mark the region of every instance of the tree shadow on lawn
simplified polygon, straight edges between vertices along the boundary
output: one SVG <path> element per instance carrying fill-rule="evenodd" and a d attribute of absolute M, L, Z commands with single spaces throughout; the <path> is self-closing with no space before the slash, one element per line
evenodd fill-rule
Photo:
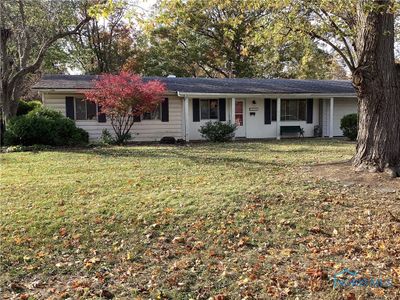
<path fill-rule="evenodd" d="M 254 160 L 249 158 L 233 157 L 222 155 L 224 149 L 218 149 L 222 151 L 215 151 L 208 154 L 203 151 L 195 151 L 200 148 L 188 148 L 172 146 L 164 146 L 153 149 L 142 149 L 138 147 L 131 147 L 110 147 L 86 149 L 84 148 L 66 149 L 68 148 L 52 149 L 48 152 L 52 152 L 73 153 L 95 155 L 112 158 L 139 158 L 160 159 L 187 160 L 196 164 L 221 165 L 228 165 L 236 167 L 246 165 L 250 165 L 254 167 L 265 168 L 278 167 L 282 168 L 287 166 L 287 164 L 275 162 L 276 161 L 266 161 Z M 190 154 L 193 150 L 194 152 Z"/>
<path fill-rule="evenodd" d="M 153 143 L 144 144 L 140 143 L 118 147 L 110 146 L 112 147 L 104 146 L 89 148 L 56 148 L 48 149 L 49 152 L 79 153 L 114 158 L 122 157 L 164 159 L 180 159 L 189 160 L 196 164 L 243 166 L 245 165 L 257 167 L 270 167 L 287 168 L 289 164 L 282 162 L 275 162 L 276 156 L 270 157 L 270 160 L 251 159 L 251 157 L 256 157 L 260 151 L 264 154 L 269 154 L 296 155 L 300 153 L 307 153 L 312 154 L 324 152 L 337 152 L 339 147 L 348 147 L 348 143 L 344 143 L 340 140 L 313 139 L 288 139 L 279 141 L 270 139 L 266 140 L 256 140 L 237 141 L 219 144 L 204 142 L 197 142 L 191 143 L 186 146 L 178 145 L 164 145 Z M 238 157 L 243 154 L 248 157 Z M 334 148 L 328 149 L 331 144 Z M 318 147 L 325 147 L 323 150 Z"/>
<path fill-rule="evenodd" d="M 108 157 L 129 157 L 140 158 L 181 159 L 188 160 L 196 164 L 205 164 L 216 165 L 214 164 L 224 165 L 228 164 L 233 166 L 244 165 L 251 165 L 257 167 L 284 167 L 285 164 L 269 161 L 254 160 L 249 158 L 235 157 L 231 157 L 223 155 L 219 151 L 215 157 L 210 152 L 210 155 L 206 155 L 202 152 L 197 152 L 189 155 L 189 151 L 181 150 L 176 150 L 173 148 L 169 148 L 168 151 L 160 152 L 161 149 L 153 150 L 125 149 L 123 150 L 119 149 L 116 151 L 112 149 L 98 149 L 88 153 Z"/>

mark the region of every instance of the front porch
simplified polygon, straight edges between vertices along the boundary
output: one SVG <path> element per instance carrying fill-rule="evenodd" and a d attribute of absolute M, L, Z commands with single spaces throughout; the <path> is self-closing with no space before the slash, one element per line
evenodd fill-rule
<path fill-rule="evenodd" d="M 301 127 L 304 132 L 304 137 L 315 137 L 315 127 L 320 126 L 320 136 L 332 138 L 336 136 L 343 136 L 340 127 L 340 119 L 346 114 L 357 112 L 357 103 L 355 97 L 327 95 L 301 95 L 297 94 L 275 95 L 240 95 L 202 94 L 190 95 L 178 95 L 184 98 L 183 105 L 184 132 L 186 141 L 202 139 L 198 131 L 202 125 L 209 121 L 224 121 L 239 124 L 236 133 L 236 138 L 257 139 L 267 139 L 271 138 L 280 139 L 287 136 L 281 134 L 281 129 L 288 126 L 292 127 L 297 126 Z"/>

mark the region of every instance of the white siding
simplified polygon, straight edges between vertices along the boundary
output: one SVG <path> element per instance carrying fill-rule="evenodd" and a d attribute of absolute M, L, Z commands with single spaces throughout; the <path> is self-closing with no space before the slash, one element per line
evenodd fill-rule
<path fill-rule="evenodd" d="M 343 132 L 340 128 L 340 122 L 343 117 L 348 114 L 357 113 L 358 108 L 357 103 L 357 98 L 334 98 L 333 125 L 333 136 L 343 136 Z M 323 102 L 324 103 L 323 108 L 323 120 L 322 124 L 323 128 L 323 136 L 329 136 L 330 113 L 330 106 L 329 99 L 324 99 Z"/>
<path fill-rule="evenodd" d="M 199 131 L 200 127 L 206 124 L 209 120 L 201 120 L 198 122 L 193 122 L 193 99 L 189 99 L 189 140 L 199 140 L 203 139 Z M 230 109 L 231 103 L 231 99 L 226 99 L 226 120 L 230 122 L 231 111 L 231 107 Z M 219 99 L 217 98 L 212 98 L 215 99 Z M 218 121 L 216 120 L 212 120 L 213 121 Z"/>
<path fill-rule="evenodd" d="M 344 116 L 348 114 L 357 113 L 358 109 L 357 104 L 357 99 L 355 98 L 350 98 L 348 99 L 336 99 L 334 100 L 333 121 L 334 119 L 333 130 L 334 136 L 343 136 L 343 132 L 340 128 L 340 124 L 341 120 Z"/>
<path fill-rule="evenodd" d="M 275 138 L 277 134 L 276 122 L 274 121 L 270 124 L 264 124 L 264 98 L 252 98 L 246 99 L 238 97 L 236 100 L 244 100 L 245 104 L 244 109 L 244 116 L 245 138 Z M 313 112 L 313 123 L 309 124 L 305 121 L 281 121 L 281 126 L 301 126 L 304 130 L 304 137 L 310 137 L 314 136 L 314 126 L 319 124 L 319 103 L 318 99 L 314 99 Z M 193 122 L 193 115 L 192 108 L 193 110 L 192 99 L 189 99 L 189 119 L 190 123 L 189 138 L 191 140 L 201 140 L 201 135 L 198 131 L 202 125 L 208 121 L 203 119 L 199 122 Z M 231 121 L 231 100 L 229 97 L 226 102 L 226 117 L 227 121 Z M 255 112 L 255 116 L 250 116 L 250 108 Z M 289 136 L 289 134 L 285 134 L 285 136 Z M 255 104 L 252 102 L 255 101 Z"/>
<path fill-rule="evenodd" d="M 176 138 L 184 138 L 183 129 L 183 122 L 182 99 L 175 96 L 168 96 L 169 102 L 169 122 L 161 122 L 161 120 L 143 120 L 134 124 L 131 130 L 131 133 L 134 141 L 156 141 L 165 136 L 172 136 Z M 77 126 L 87 131 L 91 140 L 95 140 L 100 138 L 103 129 L 108 129 L 110 133 L 114 133 L 109 119 L 106 123 L 100 123 L 95 120 L 88 120 L 86 121 L 76 121 Z M 70 96 L 81 96 L 80 94 L 52 93 L 45 93 L 43 98 L 45 107 L 59 111 L 64 115 L 66 114 L 65 107 L 65 97 Z"/>

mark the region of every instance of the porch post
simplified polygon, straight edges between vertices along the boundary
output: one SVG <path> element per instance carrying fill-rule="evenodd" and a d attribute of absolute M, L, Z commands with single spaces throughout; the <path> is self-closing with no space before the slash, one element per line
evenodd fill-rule
<path fill-rule="evenodd" d="M 333 123 L 334 125 L 333 119 L 334 113 L 333 115 L 334 107 L 334 98 L 332 98 L 334 97 L 330 98 L 330 118 L 329 122 L 330 120 L 329 127 L 329 138 L 333 138 L 334 134 Z"/>
<path fill-rule="evenodd" d="M 185 141 L 188 142 L 189 140 L 189 125 L 190 127 L 189 118 L 189 98 L 186 96 L 184 100 L 184 112 L 185 130 Z"/>
<path fill-rule="evenodd" d="M 235 98 L 232 98 L 231 101 L 231 116 L 230 120 L 233 125 L 235 122 Z"/>
<path fill-rule="evenodd" d="M 277 98 L 277 106 L 276 129 L 277 140 L 279 140 L 281 139 L 280 132 L 281 114 L 281 98 Z"/>

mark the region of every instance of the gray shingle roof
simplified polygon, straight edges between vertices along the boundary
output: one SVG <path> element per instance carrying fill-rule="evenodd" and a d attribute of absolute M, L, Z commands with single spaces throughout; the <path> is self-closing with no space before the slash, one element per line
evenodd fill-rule
<path fill-rule="evenodd" d="M 144 81 L 153 80 L 158 80 L 166 84 L 168 90 L 172 92 L 202 93 L 253 94 L 294 94 L 298 93 L 311 94 L 354 94 L 354 90 L 350 81 L 334 80 L 304 80 L 282 79 L 251 79 L 247 78 L 229 79 L 205 78 L 185 78 L 179 77 L 175 78 L 169 77 L 144 77 Z M 92 86 L 92 81 L 98 76 L 94 75 L 44 75 L 40 81 L 33 87 L 37 89 L 90 89 Z"/>

